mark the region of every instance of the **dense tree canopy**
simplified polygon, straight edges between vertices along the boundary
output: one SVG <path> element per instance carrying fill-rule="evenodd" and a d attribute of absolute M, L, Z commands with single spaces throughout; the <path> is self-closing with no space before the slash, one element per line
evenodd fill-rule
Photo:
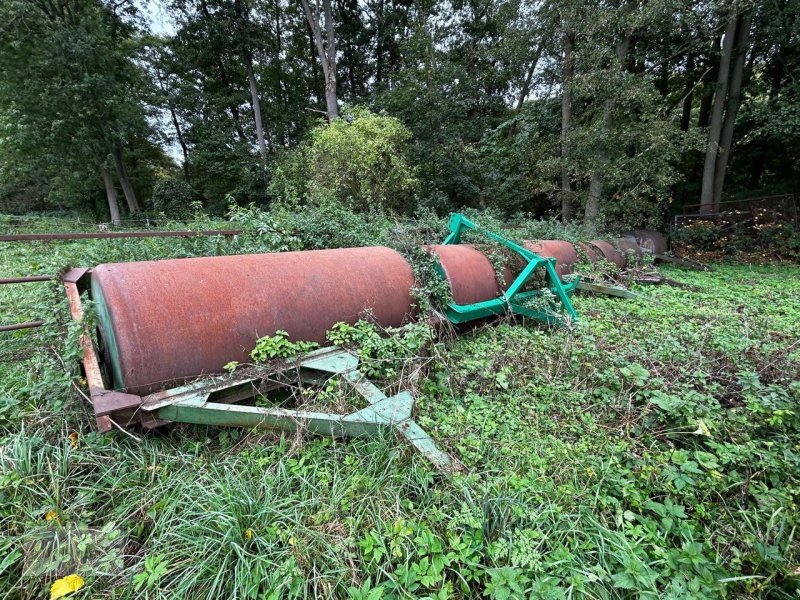
<path fill-rule="evenodd" d="M 7 0 L 0 5 L 0 203 L 4 211 L 52 207 L 92 210 L 101 218 L 152 209 L 153 186 L 165 178 L 181 178 L 209 210 L 221 211 L 230 203 L 286 201 L 286 165 L 321 147 L 325 120 L 334 118 L 333 143 L 360 138 L 346 128 L 371 123 L 394 140 L 379 159 L 359 162 L 358 147 L 304 164 L 305 190 L 291 201 L 315 202 L 311 189 L 336 189 L 335 179 L 360 178 L 354 206 L 375 208 L 362 190 L 391 189 L 391 199 L 379 208 L 409 213 L 425 205 L 441 212 L 466 205 L 633 225 L 656 222 L 680 205 L 701 203 L 710 211 L 724 198 L 797 190 L 800 137 L 800 90 L 796 75 L 800 61 L 800 0 L 617 1 L 481 0 L 165 0 L 161 2 L 89 0 Z M 168 25 L 153 27 L 152 14 L 157 7 Z M 404 177 L 410 185 L 380 182 L 386 177 Z M 393 119 L 371 122 L 367 111 Z"/>

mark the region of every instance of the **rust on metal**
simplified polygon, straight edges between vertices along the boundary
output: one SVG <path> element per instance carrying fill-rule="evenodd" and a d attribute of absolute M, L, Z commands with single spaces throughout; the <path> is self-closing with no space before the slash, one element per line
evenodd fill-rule
<path fill-rule="evenodd" d="M 623 237 L 616 240 L 616 244 L 619 250 L 625 259 L 627 265 L 629 266 L 633 263 L 641 263 L 643 258 L 643 253 L 642 249 L 634 239 Z"/>
<path fill-rule="evenodd" d="M 579 242 L 578 246 L 585 255 L 588 261 L 593 264 L 603 259 L 603 256 L 599 249 L 590 244 L 583 242 Z"/>
<path fill-rule="evenodd" d="M 667 252 L 667 240 L 661 233 L 651 230 L 635 230 L 625 234 L 625 237 L 633 237 L 638 245 L 644 250 L 656 254 L 663 254 Z"/>
<path fill-rule="evenodd" d="M 131 411 L 140 407 L 142 403 L 141 396 L 114 391 L 106 391 L 108 392 L 95 394 L 92 399 L 95 413 L 98 416 L 104 416 L 123 411 Z"/>
<path fill-rule="evenodd" d="M 42 320 L 32 321 L 21 323 L 9 325 L 0 325 L 0 332 L 4 332 L 20 330 L 36 328 L 41 326 L 46 322 Z"/>
<path fill-rule="evenodd" d="M 87 268 L 73 268 L 68 271 L 62 276 L 62 281 L 66 283 L 78 283 L 86 274 L 91 272 L 91 269 Z"/>
<path fill-rule="evenodd" d="M 0 278 L 0 285 L 5 284 L 12 284 L 21 283 L 36 282 L 49 281 L 55 278 L 51 276 L 20 276 L 22 277 Z"/>
<path fill-rule="evenodd" d="M 241 234 L 243 230 L 225 230 L 183 231 L 147 231 L 125 232 L 94 232 L 60 233 L 18 234 L 0 236 L 0 242 L 29 241 L 46 241 L 63 240 L 96 239 L 139 238 L 193 237 L 220 236 L 233 236 Z"/>
<path fill-rule="evenodd" d="M 495 268 L 486 256 L 472 245 L 463 244 L 437 245 L 426 246 L 425 250 L 436 256 L 450 288 L 453 301 L 457 304 L 471 304 L 488 300 L 498 297 L 501 291 Z"/>
<path fill-rule="evenodd" d="M 584 245 L 590 248 L 593 246 L 596 252 L 591 253 L 584 248 L 591 262 L 595 263 L 602 258 L 614 264 L 622 270 L 625 266 L 626 262 L 624 256 L 619 252 L 608 242 L 601 240 L 593 240 Z"/>
<path fill-rule="evenodd" d="M 556 259 L 556 270 L 560 277 L 573 272 L 574 266 L 577 261 L 577 253 L 574 246 L 569 242 L 561 240 L 549 240 L 527 241 L 523 241 L 523 246 L 529 250 L 543 257 Z"/>
<path fill-rule="evenodd" d="M 220 372 L 229 361 L 247 362 L 257 339 L 285 329 L 291 339 L 324 342 L 326 332 L 337 322 L 353 323 L 365 315 L 383 326 L 398 326 L 414 312 L 411 290 L 415 282 L 411 267 L 398 252 L 384 247 L 341 249 L 106 264 L 94 268 L 92 275 L 92 295 L 96 304 L 102 339 L 115 374 L 115 386 L 130 393 L 143 395 L 202 374 Z"/>
<path fill-rule="evenodd" d="M 96 353 L 89 333 L 84 324 L 84 330 L 80 336 L 79 341 L 82 350 L 83 358 L 84 373 L 93 403 L 93 408 L 95 397 L 105 391 L 102 375 Z M 89 269 L 72 269 L 65 274 L 62 279 L 64 284 L 72 319 L 78 323 L 83 323 L 83 311 L 80 299 L 80 292 L 78 288 L 78 282 L 87 273 Z M 97 416 L 96 421 L 100 432 L 108 431 L 113 427 L 108 416 Z"/>

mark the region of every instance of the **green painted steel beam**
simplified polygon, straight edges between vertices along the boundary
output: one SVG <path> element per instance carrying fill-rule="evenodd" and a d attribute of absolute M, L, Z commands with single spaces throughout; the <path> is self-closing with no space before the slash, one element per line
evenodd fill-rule
<path fill-rule="evenodd" d="M 623 287 L 610 285 L 591 283 L 584 281 L 580 281 L 577 285 L 577 289 L 582 291 L 606 295 L 628 299 L 634 299 L 639 298 L 642 296 Z"/>
<path fill-rule="evenodd" d="M 253 429 L 276 429 L 290 432 L 303 431 L 315 434 L 336 437 L 374 437 L 385 431 L 393 431 L 410 444 L 441 471 L 452 470 L 452 462 L 448 454 L 440 450 L 432 439 L 412 418 L 414 399 L 407 391 L 388 397 L 358 370 L 358 358 L 345 350 L 334 347 L 316 350 L 271 370 L 260 377 L 229 375 L 196 382 L 144 397 L 141 410 L 150 412 L 155 419 L 205 425 L 243 427 Z M 246 406 L 230 403 L 243 397 L 239 392 L 250 386 L 251 396 L 259 395 L 262 382 L 268 377 L 271 387 L 282 386 L 281 375 L 293 370 L 305 383 L 320 384 L 335 374 L 367 401 L 368 407 L 346 415 L 269 407 Z M 287 384 L 292 378 L 284 377 Z"/>

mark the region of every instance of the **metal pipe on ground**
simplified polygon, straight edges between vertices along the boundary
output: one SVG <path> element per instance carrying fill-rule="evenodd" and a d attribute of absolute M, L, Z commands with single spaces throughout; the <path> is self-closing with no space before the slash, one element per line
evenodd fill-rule
<path fill-rule="evenodd" d="M 587 245 L 594 248 L 599 252 L 599 257 L 597 253 L 592 254 L 588 253 L 591 261 L 593 256 L 596 258 L 591 262 L 595 262 L 600 258 L 607 260 L 621 269 L 625 268 L 626 263 L 624 255 L 617 251 L 612 244 L 603 240 L 591 240 Z"/>
<path fill-rule="evenodd" d="M 383 327 L 399 326 L 417 312 L 412 295 L 415 275 L 405 257 L 387 247 L 369 247 L 108 264 L 94 268 L 91 281 L 105 361 L 111 367 L 115 387 L 141 396 L 208 373 L 218 373 L 229 361 L 249 362 L 249 352 L 259 338 L 285 330 L 291 339 L 324 342 L 327 331 L 337 322 L 355 323 L 360 318 L 371 319 Z M 438 256 L 456 302 L 468 303 L 496 298 L 501 293 L 495 270 L 485 255 L 469 245 L 430 246 L 427 250 Z"/>
<path fill-rule="evenodd" d="M 637 264 L 641 264 L 643 260 L 644 254 L 643 250 L 634 239 L 622 237 L 616 240 L 616 245 L 625 260 L 626 266 L 631 266 Z"/>
<path fill-rule="evenodd" d="M 10 325 L 0 325 L 0 332 L 4 332 L 20 330 L 36 328 L 41 326 L 46 322 L 41 320 L 39 321 L 33 321 Z"/>
<path fill-rule="evenodd" d="M 49 281 L 55 279 L 54 277 L 50 276 L 21 276 L 23 277 L 0 278 L 0 285 L 7 284 L 14 284 L 21 283 L 36 282 Z"/>
<path fill-rule="evenodd" d="M 449 285 L 454 302 L 458 304 L 470 304 L 496 298 L 501 291 L 495 268 L 485 255 L 473 246 L 464 244 L 454 245 L 433 245 L 423 247 L 428 252 L 436 256 L 443 274 Z M 504 278 L 509 284 L 512 279 L 510 271 Z"/>
<path fill-rule="evenodd" d="M 243 230 L 205 230 L 203 231 L 149 231 L 127 232 L 96 232 L 62 233 L 19 234 L 7 235 L 0 235 L 0 242 L 33 241 L 74 240 L 85 239 L 107 239 L 130 238 L 154 238 L 222 236 L 229 237 L 241 234 Z"/>
<path fill-rule="evenodd" d="M 625 234 L 624 237 L 628 238 L 632 237 L 635 241 L 643 250 L 656 254 L 663 254 L 667 252 L 667 240 L 662 234 L 656 231 L 648 230 L 634 230 Z"/>

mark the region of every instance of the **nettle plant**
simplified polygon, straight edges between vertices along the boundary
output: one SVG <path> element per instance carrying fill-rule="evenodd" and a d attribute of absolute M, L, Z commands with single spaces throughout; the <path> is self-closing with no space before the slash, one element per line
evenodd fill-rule
<path fill-rule="evenodd" d="M 418 357 L 426 345 L 432 342 L 434 338 L 433 328 L 427 323 L 417 322 L 398 328 L 388 328 L 379 330 L 377 326 L 365 320 L 360 320 L 354 325 L 342 322 L 337 323 L 326 333 L 327 340 L 335 345 L 355 350 L 360 360 L 360 370 L 370 378 L 391 379 L 401 373 L 405 363 Z M 305 341 L 293 341 L 289 339 L 289 333 L 279 329 L 273 336 L 266 336 L 258 339 L 250 355 L 255 365 L 260 365 L 277 359 L 290 359 L 321 347 L 317 342 Z M 223 366 L 226 371 L 232 372 L 239 367 L 239 362 L 233 361 Z"/>
<path fill-rule="evenodd" d="M 334 325 L 327 334 L 327 339 L 335 345 L 356 349 L 360 360 L 360 370 L 368 377 L 382 379 L 394 378 L 402 372 L 405 363 L 418 357 L 423 348 L 433 340 L 433 330 L 429 324 L 422 322 L 416 322 L 400 328 L 388 328 L 380 332 L 375 325 L 360 319 L 355 325 L 340 322 Z"/>
<path fill-rule="evenodd" d="M 289 333 L 283 330 L 277 330 L 274 336 L 266 336 L 258 339 L 255 346 L 250 355 L 254 362 L 258 364 L 266 362 L 273 359 L 290 358 L 310 351 L 319 347 L 319 343 L 307 341 L 293 341 L 289 340 Z"/>

